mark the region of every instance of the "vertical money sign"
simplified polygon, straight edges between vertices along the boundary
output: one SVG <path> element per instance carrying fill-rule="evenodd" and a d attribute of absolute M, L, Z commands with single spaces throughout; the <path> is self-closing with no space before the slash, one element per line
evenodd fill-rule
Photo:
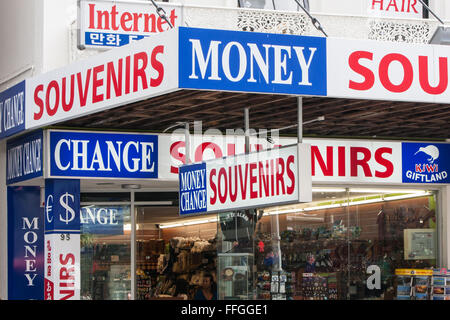
<path fill-rule="evenodd" d="M 45 253 L 44 294 L 45 300 L 80 300 L 80 180 L 52 179 L 46 179 L 45 186 L 45 207 L 44 211 L 45 221 L 45 240 L 44 247 Z"/>

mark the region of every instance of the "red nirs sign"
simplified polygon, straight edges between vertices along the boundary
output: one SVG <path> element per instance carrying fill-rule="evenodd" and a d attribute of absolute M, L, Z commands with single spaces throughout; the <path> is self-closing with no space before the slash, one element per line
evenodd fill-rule
<path fill-rule="evenodd" d="M 57 233 L 55 234 L 46 234 L 45 259 L 44 299 L 47 300 L 80 300 L 80 234 L 63 234 Z"/>

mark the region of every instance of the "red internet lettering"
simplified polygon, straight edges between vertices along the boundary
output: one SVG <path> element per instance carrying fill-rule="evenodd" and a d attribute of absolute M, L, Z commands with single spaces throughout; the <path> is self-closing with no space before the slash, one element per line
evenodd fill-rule
<path fill-rule="evenodd" d="M 40 84 L 35 87 L 34 94 L 34 101 L 38 109 L 33 116 L 35 120 L 40 120 L 45 113 L 52 118 L 62 107 L 63 112 L 69 112 L 74 106 L 75 97 L 77 97 L 81 107 L 87 106 L 89 95 L 93 104 L 102 102 L 131 93 L 131 81 L 133 88 L 133 93 L 141 90 L 145 90 L 149 87 L 158 87 L 162 82 L 164 78 L 164 66 L 158 59 L 158 55 L 164 53 L 164 46 L 157 46 L 150 53 L 142 52 L 100 65 L 96 66 L 85 71 L 55 80 L 50 81 L 48 85 Z M 149 66 L 158 73 L 156 78 L 149 77 Z M 106 81 L 106 96 L 100 92 L 105 85 Z M 67 99 L 67 89 L 69 89 L 69 94 Z"/>
<path fill-rule="evenodd" d="M 435 86 L 431 85 L 429 79 L 429 71 L 428 66 L 430 62 L 428 56 L 418 56 L 417 60 L 418 68 L 418 75 L 414 75 L 414 69 L 413 64 L 417 63 L 406 56 L 398 53 L 392 53 L 384 55 L 379 62 L 375 61 L 378 65 L 378 77 L 383 87 L 390 92 L 397 93 L 405 92 L 410 89 L 415 77 L 418 76 L 420 85 L 423 91 L 432 95 L 439 95 L 448 89 L 448 57 L 439 57 L 439 83 Z M 373 61 L 374 52 L 364 51 L 355 51 L 349 57 L 349 67 L 355 72 L 365 79 L 361 82 L 349 81 L 349 88 L 358 91 L 365 91 L 373 88 L 375 81 L 375 72 L 371 69 L 362 65 L 361 60 Z M 397 62 L 401 64 L 403 71 L 403 78 L 401 84 L 393 84 L 390 78 L 388 71 L 390 66 L 393 62 Z"/>
<path fill-rule="evenodd" d="M 113 5 L 110 11 L 96 10 L 96 4 L 89 4 L 89 29 L 106 30 L 111 30 L 115 31 L 120 30 L 130 32 L 135 32 L 154 33 L 168 31 L 170 28 L 166 21 L 155 14 L 141 13 L 132 13 L 127 11 L 119 12 L 116 5 Z M 175 25 L 176 20 L 178 17 L 175 13 L 175 9 L 172 9 L 168 17 L 172 25 Z M 143 29 L 138 27 L 143 24 Z"/>

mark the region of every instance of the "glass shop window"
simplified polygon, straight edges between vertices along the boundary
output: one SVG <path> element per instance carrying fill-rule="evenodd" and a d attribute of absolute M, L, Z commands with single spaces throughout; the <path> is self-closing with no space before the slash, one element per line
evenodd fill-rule
<path fill-rule="evenodd" d="M 257 299 L 339 300 L 355 299 L 393 300 L 397 298 L 397 280 L 395 269 L 425 269 L 438 268 L 436 193 L 418 190 L 321 188 L 313 188 L 313 202 L 308 204 L 287 206 L 264 209 L 263 218 L 257 223 L 255 237 L 256 291 Z"/>
<path fill-rule="evenodd" d="M 81 214 L 81 300 L 131 300 L 131 242 L 130 207 L 126 205 L 116 206 L 91 205 L 87 206 L 82 205 Z"/>

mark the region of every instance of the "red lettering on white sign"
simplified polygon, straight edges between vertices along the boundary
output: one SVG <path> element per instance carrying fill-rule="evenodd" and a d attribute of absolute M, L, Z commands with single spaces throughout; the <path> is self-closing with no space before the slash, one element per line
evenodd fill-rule
<path fill-rule="evenodd" d="M 34 120 L 39 120 L 45 115 L 52 117 L 59 112 L 68 112 L 74 107 L 74 103 L 79 102 L 80 107 L 87 106 L 89 102 L 92 104 L 103 102 L 129 94 L 132 85 L 133 93 L 141 90 L 145 90 L 150 87 L 156 87 L 160 86 L 164 78 L 164 66 L 158 58 L 158 55 L 164 54 L 164 46 L 160 45 L 154 48 L 151 52 L 139 52 L 130 56 L 125 57 L 125 68 L 123 68 L 123 58 L 92 67 L 85 71 L 76 73 L 76 79 L 74 74 L 59 79 L 51 80 L 47 85 L 42 83 L 35 86 L 33 94 L 34 99 L 34 103 L 37 107 L 33 115 Z M 152 71 L 156 72 L 157 76 L 149 76 Z M 123 90 L 123 80 L 125 83 L 125 90 Z M 131 70 L 131 63 L 133 63 L 133 67 Z M 68 87 L 71 89 L 67 92 Z"/>

